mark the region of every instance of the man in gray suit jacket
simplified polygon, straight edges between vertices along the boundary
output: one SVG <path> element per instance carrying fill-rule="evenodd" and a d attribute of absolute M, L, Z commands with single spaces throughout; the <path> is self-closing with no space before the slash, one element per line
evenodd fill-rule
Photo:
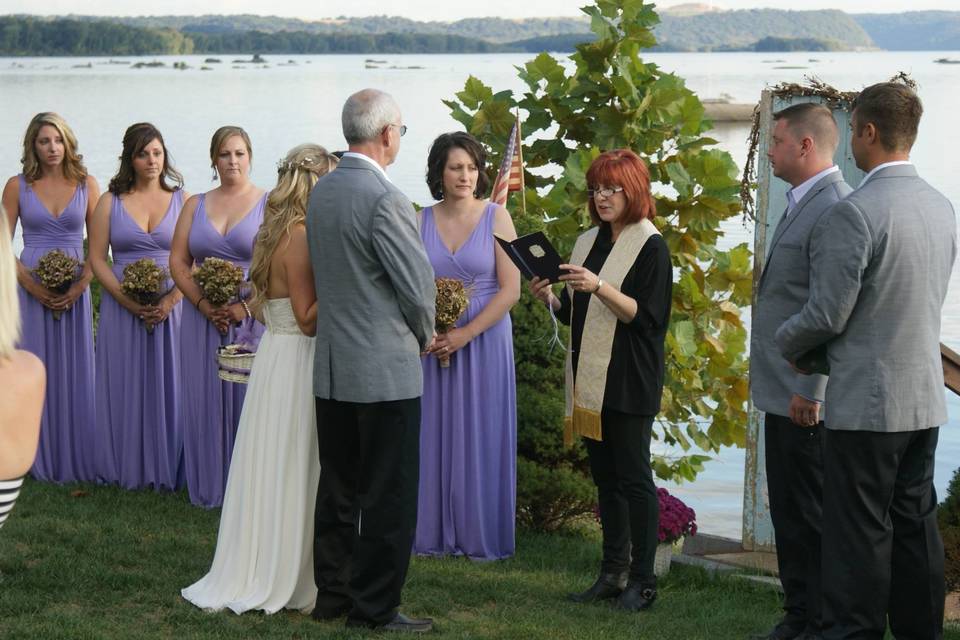
<path fill-rule="evenodd" d="M 955 213 L 947 199 L 921 179 L 908 160 L 922 111 L 918 96 L 902 83 L 883 83 L 866 88 L 854 102 L 852 148 L 858 167 L 868 172 L 859 188 L 825 215 L 811 235 L 811 291 L 808 303 L 777 330 L 776 339 L 783 355 L 790 361 L 826 342 L 830 371 L 826 394 L 822 555 L 824 639 L 882 638 L 888 621 L 896 638 L 931 639 L 942 637 L 944 602 L 943 548 L 936 524 L 936 497 L 932 482 L 938 427 L 947 420 L 939 344 L 941 310 L 957 249 Z"/>
<path fill-rule="evenodd" d="M 395 100 L 383 92 L 369 89 L 353 94 L 343 106 L 343 131 L 349 147 L 335 171 L 323 176 L 312 191 L 308 205 L 307 232 L 318 302 L 314 379 L 321 471 L 316 505 L 314 559 L 318 595 L 313 617 L 328 620 L 347 613 L 347 625 L 420 632 L 430 630 L 431 620 L 413 620 L 397 612 L 410 557 L 416 524 L 419 466 L 420 396 L 423 388 L 420 355 L 434 337 L 435 290 L 433 272 L 418 234 L 415 212 L 409 200 L 390 182 L 383 168 L 395 161 L 405 129 Z"/>
<path fill-rule="evenodd" d="M 824 375 L 800 375 L 783 359 L 774 341 L 774 333 L 787 318 L 800 311 L 809 298 L 810 232 L 829 208 L 852 191 L 833 162 L 839 139 L 837 126 L 830 109 L 817 103 L 801 103 L 774 114 L 775 123 L 768 155 L 775 175 L 793 186 L 787 195 L 788 206 L 773 235 L 771 247 L 758 284 L 751 340 L 750 375 L 753 404 L 764 412 L 765 458 L 771 517 L 775 534 L 779 575 L 784 590 L 784 618 L 771 632 L 758 638 L 777 640 L 811 637 L 820 631 L 820 524 L 823 481 L 820 415 L 827 379 Z"/>

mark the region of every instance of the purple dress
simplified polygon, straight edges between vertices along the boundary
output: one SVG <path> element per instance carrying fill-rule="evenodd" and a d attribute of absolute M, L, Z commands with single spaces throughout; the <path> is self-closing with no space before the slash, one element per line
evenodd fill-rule
<path fill-rule="evenodd" d="M 108 293 L 104 292 L 101 299 L 96 351 L 97 389 L 98 470 L 102 480 L 131 489 L 151 486 L 157 489 L 173 490 L 181 486 L 182 434 L 179 411 L 179 344 L 181 304 L 176 305 L 166 320 L 148 333 L 142 321 L 123 307 Z M 122 283 L 124 266 L 143 258 L 150 258 L 163 268 L 168 268 L 170 246 L 176 221 L 183 204 L 182 192 L 178 189 L 172 195 L 170 204 L 160 224 L 148 234 L 131 218 L 119 197 L 113 194 L 110 216 L 110 242 L 114 275 Z M 163 287 L 167 291 L 175 285 L 169 278 Z"/>
<path fill-rule="evenodd" d="M 452 356 L 450 368 L 442 369 L 436 356 L 423 357 L 424 389 L 422 404 L 419 504 L 414 553 L 425 555 L 464 555 L 474 559 L 491 560 L 513 556 L 515 548 L 516 441 L 516 391 L 511 319 L 508 314 Z M 470 289 L 469 307 L 456 325 L 463 326 L 477 316 L 499 290 L 496 271 L 493 233 L 494 205 L 487 205 L 479 223 L 463 246 L 451 255 L 437 232 L 431 207 L 423 210 L 421 235 L 436 276 L 462 280 Z"/>
<path fill-rule="evenodd" d="M 96 480 L 94 417 L 94 360 L 91 295 L 88 288 L 72 307 L 55 320 L 51 311 L 20 287 L 19 292 L 23 334 L 20 347 L 37 355 L 45 364 L 47 380 L 38 451 L 31 472 L 37 479 L 59 483 Z M 58 249 L 82 262 L 84 258 L 83 236 L 88 204 L 88 196 L 85 181 L 78 185 L 73 197 L 63 212 L 56 218 L 39 199 L 22 174 L 19 178 L 19 213 L 24 245 L 20 260 L 27 268 L 34 268 L 42 256 L 54 249 Z"/>
<path fill-rule="evenodd" d="M 191 503 L 208 508 L 218 507 L 222 503 L 231 456 L 247 385 L 222 381 L 217 374 L 216 350 L 219 346 L 233 343 L 237 328 L 232 326 L 225 337 L 192 305 L 185 304 L 183 308 L 180 341 L 180 371 L 184 443 L 183 447 L 185 472 Z M 197 264 L 210 257 L 222 258 L 242 267 L 246 273 L 252 257 L 253 244 L 263 218 L 266 195 L 261 198 L 239 223 L 222 235 L 208 221 L 205 208 L 205 194 L 200 194 L 188 240 L 190 252 Z M 254 323 L 261 335 L 265 329 L 261 323 Z"/>

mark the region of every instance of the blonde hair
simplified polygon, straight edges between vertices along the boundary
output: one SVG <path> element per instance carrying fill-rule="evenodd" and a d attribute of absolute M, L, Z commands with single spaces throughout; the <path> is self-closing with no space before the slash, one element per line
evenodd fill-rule
<path fill-rule="evenodd" d="M 249 275 L 253 288 L 252 303 L 255 309 L 261 309 L 265 303 L 268 289 L 271 260 L 281 240 L 288 236 L 291 226 L 304 223 L 309 195 L 320 176 L 324 175 L 336 167 L 338 159 L 321 146 L 307 143 L 294 147 L 278 165 L 278 178 L 277 185 L 268 196 L 262 225 L 256 237 Z"/>
<path fill-rule="evenodd" d="M 215 131 L 211 139 L 210 150 L 211 167 L 215 169 L 217 157 L 223 144 L 230 138 L 234 136 L 240 136 L 244 142 L 249 157 L 252 162 L 253 155 L 251 139 L 247 133 L 242 127 L 231 125 L 227 125 L 219 128 Z"/>
<path fill-rule="evenodd" d="M 43 126 L 52 126 L 57 130 L 63 140 L 64 152 L 62 163 L 64 177 L 80 184 L 86 180 L 88 173 L 77 150 L 78 146 L 75 135 L 62 117 L 54 112 L 41 112 L 34 116 L 28 126 L 24 136 L 21 163 L 23 168 L 22 172 L 27 182 L 32 182 L 41 177 L 41 165 L 36 153 L 35 143 L 40 131 Z"/>
<path fill-rule="evenodd" d="M 11 235 L 8 225 L 7 214 L 0 205 L 0 359 L 12 356 L 20 336 L 21 320 L 20 316 L 16 274 L 16 264 L 12 248 Z"/>

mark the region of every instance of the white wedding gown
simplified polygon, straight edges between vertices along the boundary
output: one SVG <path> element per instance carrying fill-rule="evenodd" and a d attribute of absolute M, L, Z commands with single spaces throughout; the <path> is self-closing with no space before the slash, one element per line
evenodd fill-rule
<path fill-rule="evenodd" d="M 283 608 L 312 610 L 317 594 L 313 572 L 314 509 L 320 471 L 312 380 L 313 376 L 314 339 L 304 335 L 298 328 L 289 298 L 268 300 L 264 312 L 267 330 L 260 343 L 250 375 L 228 476 L 214 560 L 207 576 L 181 591 L 183 597 L 200 608 L 211 610 L 231 609 L 236 613 L 257 609 L 271 614 Z"/>

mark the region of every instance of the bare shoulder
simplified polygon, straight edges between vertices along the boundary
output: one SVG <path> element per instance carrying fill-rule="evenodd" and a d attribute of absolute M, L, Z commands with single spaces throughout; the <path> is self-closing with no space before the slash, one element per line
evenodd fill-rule
<path fill-rule="evenodd" d="M 85 183 L 88 190 L 92 191 L 94 190 L 99 191 L 99 187 L 98 183 L 96 179 L 92 174 L 88 174 L 85 179 Z"/>
<path fill-rule="evenodd" d="M 20 399 L 38 397 L 42 398 L 46 379 L 46 373 L 44 364 L 37 356 L 27 350 L 16 350 L 6 364 L 0 365 L 0 385 L 14 396 Z"/>
<path fill-rule="evenodd" d="M 3 196 L 6 197 L 10 195 L 19 195 L 19 175 L 14 175 L 9 178 L 6 182 L 3 189 Z"/>
<path fill-rule="evenodd" d="M 506 209 L 500 205 L 496 205 L 494 211 L 494 219 L 493 226 L 496 233 L 511 240 L 516 237 L 516 232 L 512 217 Z"/>

